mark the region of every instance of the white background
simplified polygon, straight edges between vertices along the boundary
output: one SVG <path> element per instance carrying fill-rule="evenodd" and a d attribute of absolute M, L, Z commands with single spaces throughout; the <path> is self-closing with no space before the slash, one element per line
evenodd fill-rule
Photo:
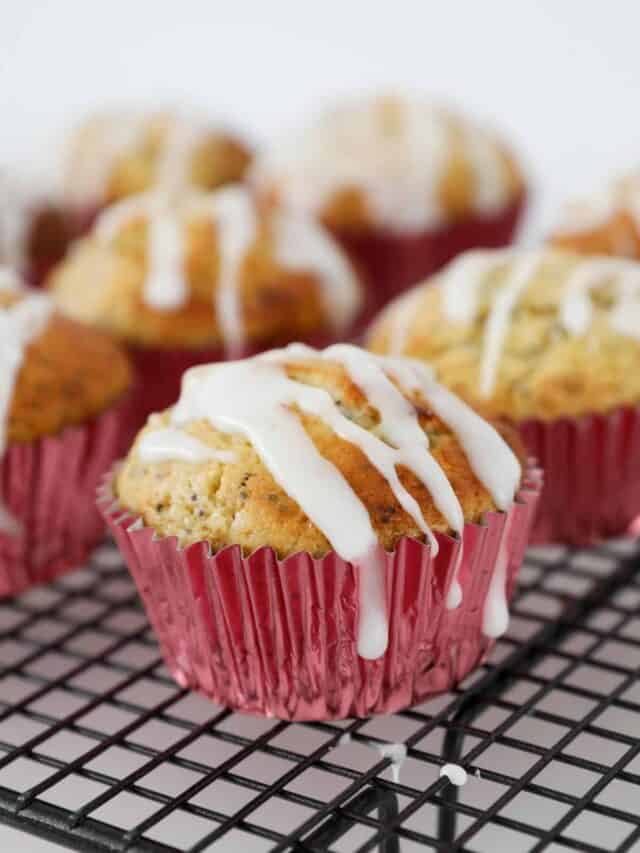
<path fill-rule="evenodd" d="M 542 225 L 551 221 L 559 200 L 569 193 L 594 187 L 602 176 L 625 169 L 639 160 L 640 4 L 632 0 L 517 0 L 439 0 L 324 0 L 312 3 L 301 0 L 150 0 L 98 2 L 87 0 L 4 0 L 0 4 L 0 160 L 22 161 L 40 170 L 49 165 L 61 130 L 88 111 L 107 102 L 170 103 L 199 106 L 246 129 L 257 141 L 302 119 L 324 99 L 361 89 L 393 87 L 421 90 L 468 109 L 508 132 L 524 157 L 535 187 Z"/>
<path fill-rule="evenodd" d="M 506 130 L 524 157 L 536 195 L 537 213 L 528 233 L 536 234 L 551 221 L 558 202 L 567 194 L 594 187 L 602 177 L 640 162 L 640 4 L 636 0 L 600 2 L 585 0 L 483 0 L 479 2 L 408 0 L 378 3 L 373 0 L 324 0 L 312 3 L 301 0 L 223 0 L 219 2 L 132 0 L 0 0 L 0 160 L 39 172 L 49 170 L 62 130 L 87 112 L 106 103 L 175 103 L 200 107 L 245 129 L 257 142 L 306 117 L 323 99 L 377 87 L 411 88 L 453 102 Z M 0 850 L 49 851 L 50 846 L 0 827 Z"/>

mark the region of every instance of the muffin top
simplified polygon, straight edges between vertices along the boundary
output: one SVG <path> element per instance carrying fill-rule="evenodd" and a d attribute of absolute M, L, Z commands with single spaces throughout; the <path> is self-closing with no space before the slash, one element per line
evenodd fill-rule
<path fill-rule="evenodd" d="M 68 316 L 104 328 L 128 342 L 143 346 L 200 348 L 222 346 L 230 354 L 246 351 L 246 346 L 268 346 L 318 334 L 341 333 L 350 328 L 362 304 L 362 289 L 344 253 L 322 227 L 309 219 L 279 210 L 260 212 L 247 190 L 237 185 L 208 194 L 194 194 L 172 202 L 154 193 L 133 197 L 108 209 L 99 218 L 91 235 L 78 243 L 48 281 L 56 302 Z"/>
<path fill-rule="evenodd" d="M 246 554 L 270 545 L 281 558 L 304 550 L 318 557 L 333 549 L 346 560 L 359 561 L 379 542 L 389 550 L 405 535 L 426 540 L 437 549 L 433 531 L 458 535 L 466 522 L 479 522 L 488 511 L 510 507 L 521 480 L 520 462 L 499 431 L 436 382 L 422 364 L 408 360 L 380 358 L 345 343 L 320 351 L 298 344 L 249 359 L 193 368 L 185 373 L 180 398 L 172 409 L 151 417 L 139 435 L 117 479 L 116 490 L 120 503 L 143 518 L 145 523 L 164 536 L 176 536 L 183 546 L 204 540 L 216 551 L 234 543 L 240 545 Z"/>
<path fill-rule="evenodd" d="M 469 120 L 422 100 L 413 100 L 395 96 L 383 96 L 348 102 L 320 116 L 314 124 L 274 145 L 257 159 L 250 171 L 250 180 L 265 199 L 320 216 L 330 227 L 355 233 L 378 227 L 406 233 L 433 227 L 475 214 L 494 214 L 523 194 L 523 178 L 509 150 L 490 133 Z"/>
<path fill-rule="evenodd" d="M 68 205 L 81 209 L 104 205 L 158 187 L 171 191 L 193 188 L 210 190 L 242 178 L 251 158 L 249 149 L 233 135 L 200 118 L 165 111 L 145 114 L 119 113 L 95 115 L 80 126 L 69 140 L 66 156 L 63 197 Z"/>
<path fill-rule="evenodd" d="M 44 293 L 26 291 L 13 273 L 0 267 L 0 456 L 10 444 L 31 442 L 47 435 L 55 435 L 67 426 L 79 423 L 100 414 L 125 394 L 130 384 L 130 373 L 127 358 L 117 345 L 100 333 L 82 326 L 56 313 L 52 302 Z"/>
<path fill-rule="evenodd" d="M 565 208 L 560 222 L 551 237 L 551 243 L 561 248 L 589 254 L 601 254 L 640 259 L 640 169 L 612 182 L 593 195 L 570 202 Z"/>
<path fill-rule="evenodd" d="M 374 352 L 407 355 L 428 362 L 442 382 L 488 416 L 513 419 L 574 417 L 640 402 L 640 266 L 632 261 L 602 257 L 588 257 L 552 249 L 534 251 L 473 251 L 461 256 L 437 275 L 387 307 L 368 333 L 368 344 Z"/>

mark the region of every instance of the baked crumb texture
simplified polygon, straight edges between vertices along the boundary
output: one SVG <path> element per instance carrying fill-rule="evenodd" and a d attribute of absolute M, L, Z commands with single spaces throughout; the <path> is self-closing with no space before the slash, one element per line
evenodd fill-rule
<path fill-rule="evenodd" d="M 142 436 L 169 424 L 169 411 L 151 418 L 127 457 L 114 486 L 121 505 L 143 518 L 145 523 L 163 536 L 177 536 L 181 546 L 207 540 L 214 552 L 230 544 L 239 544 L 247 555 L 263 546 L 271 546 L 281 558 L 304 550 L 319 557 L 331 550 L 328 541 L 303 513 L 296 502 L 277 484 L 251 444 L 240 435 L 225 434 L 215 429 L 207 419 L 193 422 L 182 429 L 214 449 L 233 452 L 233 461 L 208 460 L 200 463 L 168 461 L 150 463 L 141 461 L 137 448 Z M 298 412 L 301 422 L 321 454 L 339 470 L 368 511 L 374 529 L 384 547 L 391 550 L 404 535 L 424 539 L 414 520 L 400 507 L 388 483 L 358 447 L 340 438 L 320 418 Z M 422 398 L 404 393 L 410 405 L 419 410 L 420 424 L 429 438 L 431 453 L 444 471 L 460 501 L 466 521 L 477 522 L 496 505 L 473 472 L 463 450 L 451 430 L 436 417 Z M 287 361 L 286 374 L 298 382 L 327 390 L 343 414 L 368 431 L 382 437 L 378 414 L 338 362 L 316 359 Z M 433 531 L 451 532 L 425 486 L 408 469 L 398 468 L 400 480 L 419 504 L 424 518 Z M 523 460 L 518 439 L 508 428 L 500 428 Z"/>
<path fill-rule="evenodd" d="M 467 253 L 435 276 L 386 308 L 368 334 L 368 346 L 373 352 L 402 354 L 428 362 L 435 370 L 437 378 L 488 417 L 503 417 L 517 421 L 534 418 L 547 420 L 608 412 L 616 408 L 640 403 L 640 325 L 633 318 L 640 319 L 640 266 L 633 263 L 548 249 L 533 255 L 522 252 Z M 482 374 L 490 339 L 496 340 L 505 292 L 513 287 L 524 264 L 532 270 L 506 314 L 503 336 L 498 335 L 495 380 L 489 394 L 482 393 Z M 471 294 L 476 304 L 466 320 L 460 319 L 460 305 L 468 305 Z M 577 314 L 570 304 L 577 296 L 582 304 Z"/>

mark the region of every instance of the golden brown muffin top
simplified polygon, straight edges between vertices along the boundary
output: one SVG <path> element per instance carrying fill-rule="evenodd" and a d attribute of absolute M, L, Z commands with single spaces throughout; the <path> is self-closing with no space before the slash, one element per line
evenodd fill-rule
<path fill-rule="evenodd" d="M 319 216 L 330 227 L 357 233 L 379 227 L 401 232 L 419 231 L 478 214 L 494 215 L 523 195 L 524 179 L 510 151 L 494 136 L 467 119 L 425 101 L 388 95 L 347 102 L 319 117 L 314 124 L 266 150 L 253 165 L 249 177 L 261 196 L 271 203 L 281 204 Z"/>
<path fill-rule="evenodd" d="M 368 336 L 368 345 L 374 352 L 403 354 L 430 363 L 439 380 L 489 417 L 554 419 L 608 411 L 619 406 L 640 403 L 640 264 L 603 257 L 588 257 L 550 249 L 537 251 L 486 251 L 465 253 L 439 274 L 390 305 L 375 322 Z"/>
<path fill-rule="evenodd" d="M 2 434 L 7 444 L 31 442 L 44 436 L 57 434 L 66 427 L 80 423 L 99 415 L 124 396 L 131 384 L 131 375 L 128 360 L 120 347 L 103 334 L 63 317 L 54 310 L 50 310 L 37 334 L 25 342 L 17 375 L 11 383 L 11 400 L 6 419 L 6 434 Z M 12 323 L 11 309 L 31 299 L 47 300 L 43 294 L 4 290 L 0 286 L 0 318 Z M 9 381 L 9 371 L 5 366 L 0 381 Z"/>
<path fill-rule="evenodd" d="M 272 546 L 281 557 L 305 550 L 319 557 L 332 547 L 347 559 L 367 545 L 367 533 L 389 550 L 405 535 L 425 540 L 429 529 L 449 533 L 468 522 L 478 521 L 498 504 L 509 505 L 521 481 L 521 466 L 505 441 L 520 449 L 514 434 L 503 427 L 504 440 L 494 428 L 419 371 L 420 367 L 405 361 L 389 364 L 355 347 L 340 345 L 321 351 L 295 346 L 246 361 L 195 368 L 187 372 L 181 397 L 173 409 L 152 417 L 139 435 L 116 480 L 118 501 L 163 536 L 177 536 L 182 546 L 204 540 L 215 550 L 238 543 L 247 554 L 263 546 Z M 425 473 L 430 459 L 437 470 L 426 487 Z M 459 438 L 461 420 L 474 438 Z M 400 478 L 394 486 L 391 471 Z"/>
<path fill-rule="evenodd" d="M 566 208 L 561 222 L 550 238 L 550 242 L 557 247 L 586 254 L 603 254 L 640 260 L 640 169 L 612 182 L 598 193 L 572 202 Z"/>
<path fill-rule="evenodd" d="M 360 284 L 344 253 L 322 227 L 308 219 L 277 211 L 260 212 L 246 189 L 238 186 L 183 199 L 168 206 L 154 195 L 134 197 L 107 210 L 98 221 L 92 235 L 78 243 L 47 283 L 59 307 L 69 316 L 104 329 L 129 342 L 144 346 L 203 348 L 223 346 L 229 351 L 241 351 L 245 345 L 268 347 L 300 338 L 349 329 L 361 307 L 362 295 Z"/>
<path fill-rule="evenodd" d="M 241 179 L 251 160 L 250 149 L 232 134 L 201 119 L 166 111 L 146 114 L 103 114 L 92 117 L 79 127 L 70 140 L 67 157 L 64 194 L 68 203 L 75 207 L 102 206 L 159 186 L 172 191 L 193 188 L 210 190 Z"/>

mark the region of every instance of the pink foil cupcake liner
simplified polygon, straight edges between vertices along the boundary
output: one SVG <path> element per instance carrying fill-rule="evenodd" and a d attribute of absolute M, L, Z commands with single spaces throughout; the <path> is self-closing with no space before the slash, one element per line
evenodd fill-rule
<path fill-rule="evenodd" d="M 45 582 L 80 564 L 105 534 L 105 525 L 95 505 L 95 491 L 112 464 L 123 453 L 123 425 L 131 408 L 127 399 L 84 425 L 69 427 L 57 436 L 43 438 L 35 442 L 10 446 L 0 461 L 0 500 L 17 525 L 17 531 L 9 532 L 0 528 L 0 597 L 15 594 L 34 584 Z"/>
<path fill-rule="evenodd" d="M 597 414 L 575 419 L 560 419 L 548 422 L 532 419 L 519 424 L 521 435 L 530 453 L 536 457 L 545 472 L 545 483 L 532 533 L 532 542 L 537 544 L 558 542 L 581 546 L 587 546 L 599 540 L 626 532 L 632 522 L 640 513 L 640 407 L 622 407 L 608 414 Z"/>
<path fill-rule="evenodd" d="M 402 292 L 434 273 L 460 253 L 473 248 L 499 248 L 509 244 L 513 238 L 525 206 L 525 196 L 495 216 L 476 216 L 436 229 L 405 235 L 381 229 L 362 235 L 350 235 L 337 230 L 333 233 L 351 257 L 357 268 L 361 270 L 372 291 L 372 297 L 377 311 Z"/>
<path fill-rule="evenodd" d="M 383 658 L 365 661 L 357 654 L 358 575 L 353 566 L 332 553 L 318 560 L 303 552 L 279 561 L 271 548 L 262 548 L 244 559 L 237 545 L 212 555 L 205 541 L 181 550 L 175 537 L 160 538 L 114 499 L 111 474 L 100 493 L 99 505 L 135 580 L 167 665 L 180 685 L 200 691 L 214 701 L 247 712 L 290 720 L 324 720 L 387 713 L 411 706 L 452 687 L 482 661 L 494 642 L 482 625 L 490 610 L 492 583 L 499 585 L 509 599 L 523 555 L 541 483 L 541 472 L 531 464 L 516 501 L 508 513 L 488 513 L 482 524 L 468 524 L 464 527 L 462 557 L 458 540 L 437 533 L 440 550 L 435 558 L 427 545 L 405 537 L 392 553 L 381 551 L 386 565 L 386 593 L 389 622 L 389 646 Z M 463 592 L 461 605 L 453 611 L 445 608 L 446 596 L 456 573 Z"/>

